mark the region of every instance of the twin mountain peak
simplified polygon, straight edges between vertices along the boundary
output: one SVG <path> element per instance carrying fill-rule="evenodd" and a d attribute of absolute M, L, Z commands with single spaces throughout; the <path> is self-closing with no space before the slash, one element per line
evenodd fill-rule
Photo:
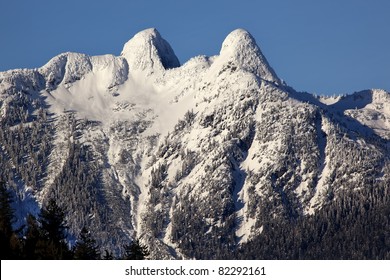
<path fill-rule="evenodd" d="M 390 94 L 383 90 L 369 90 L 339 97 L 320 97 L 296 91 L 283 83 L 269 65 L 252 35 L 242 29 L 232 31 L 223 42 L 218 56 L 198 56 L 181 65 L 172 48 L 156 29 L 147 29 L 137 34 L 125 44 L 120 55 L 91 56 L 75 53 L 60 54 L 38 69 L 23 69 L 0 72 L 0 178 L 7 178 L 18 197 L 17 219 L 22 224 L 28 212 L 38 213 L 48 196 L 53 193 L 61 204 L 69 210 L 67 218 L 72 234 L 77 234 L 84 224 L 89 227 L 100 244 L 112 250 L 136 237 L 145 241 L 156 257 L 210 258 L 223 248 L 232 248 L 261 234 L 270 217 L 296 217 L 314 213 L 351 190 L 390 185 Z"/>
<path fill-rule="evenodd" d="M 129 41 L 125 45 L 121 54 L 128 61 L 130 69 L 145 69 L 154 67 L 158 69 L 164 68 L 167 69 L 181 66 L 177 58 L 169 43 L 164 40 L 156 29 L 152 28 L 143 31 L 137 34 Z M 220 54 L 220 58 L 227 62 L 234 62 L 237 66 L 249 71 L 267 80 L 274 82 L 281 82 L 269 65 L 266 59 L 261 52 L 255 40 L 250 33 L 243 29 L 236 29 L 228 35 L 222 44 Z"/>
<path fill-rule="evenodd" d="M 61 82 L 66 84 L 80 79 L 86 74 L 99 68 L 110 67 L 112 72 L 120 72 L 114 74 L 113 81 L 106 86 L 111 87 L 123 83 L 128 77 L 129 73 L 143 73 L 144 76 L 148 76 L 155 72 L 160 73 L 168 69 L 177 68 L 181 66 L 179 61 L 169 43 L 161 37 L 160 33 L 154 28 L 150 28 L 138 33 L 125 44 L 120 56 L 114 56 L 110 55 L 94 57 L 77 53 L 67 53 L 61 54 L 53 58 L 45 65 L 37 70 L 48 85 L 54 89 Z M 250 33 L 242 29 L 236 29 L 228 35 L 224 41 L 219 55 L 215 60 L 216 64 L 222 66 L 228 63 L 233 64 L 237 67 L 254 74 L 263 79 L 277 84 L 281 84 L 280 80 L 272 69 L 263 55 L 255 40 Z"/>

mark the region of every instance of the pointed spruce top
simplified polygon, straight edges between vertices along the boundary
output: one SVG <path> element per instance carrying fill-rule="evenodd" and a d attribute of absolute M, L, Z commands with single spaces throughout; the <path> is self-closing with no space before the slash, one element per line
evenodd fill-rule
<path fill-rule="evenodd" d="M 261 51 L 252 35 L 247 31 L 243 29 L 236 29 L 229 34 L 222 43 L 222 47 L 220 53 L 220 57 L 228 62 L 232 62 L 241 68 L 245 70 L 253 73 L 265 80 L 273 82 L 280 84 L 281 82 L 274 71 L 270 66 Z"/>
<path fill-rule="evenodd" d="M 124 47 L 121 56 L 125 57 L 128 62 L 130 71 L 136 70 L 145 71 L 150 73 L 156 71 L 172 68 L 179 67 L 180 65 L 179 61 L 169 43 L 163 39 L 158 31 L 154 28 L 150 28 L 138 33 L 124 45 Z"/>

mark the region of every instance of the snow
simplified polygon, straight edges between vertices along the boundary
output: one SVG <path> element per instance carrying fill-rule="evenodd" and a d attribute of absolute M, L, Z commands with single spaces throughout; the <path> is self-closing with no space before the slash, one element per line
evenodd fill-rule
<path fill-rule="evenodd" d="M 153 73 L 155 71 L 160 72 L 166 69 L 172 68 L 181 66 L 169 43 L 164 40 L 156 29 L 150 28 L 138 33 L 130 40 L 126 43 L 121 54 L 128 62 L 130 71 L 143 71 L 149 74 Z"/>
<path fill-rule="evenodd" d="M 244 70 L 255 74 L 259 77 L 265 80 L 279 84 L 281 84 L 281 82 L 277 76 L 274 71 L 269 65 L 266 59 L 262 53 L 255 40 L 250 33 L 243 29 L 236 29 L 229 34 L 223 42 L 222 46 L 218 60 L 221 60 L 225 63 L 230 62 L 234 65 Z"/>
<path fill-rule="evenodd" d="M 326 105 L 332 105 L 338 102 L 342 97 L 342 96 L 338 95 L 340 96 L 322 96 L 318 97 L 318 100 L 322 103 Z"/>
<path fill-rule="evenodd" d="M 45 65 L 38 70 L 46 79 L 46 87 L 49 89 L 55 88 L 55 86 L 61 83 L 66 84 L 71 83 L 81 78 L 92 70 L 92 66 L 90 62 L 89 56 L 84 54 L 68 52 L 57 56 L 52 59 Z"/>
<path fill-rule="evenodd" d="M 390 139 L 390 94 L 383 90 L 375 89 L 357 92 L 346 96 L 340 97 L 338 101 L 329 106 L 331 110 L 334 110 L 341 115 L 346 115 L 356 120 L 364 126 L 371 128 L 376 134 L 386 139 Z M 370 129 L 365 129 L 367 133 Z"/>
<path fill-rule="evenodd" d="M 126 43 L 120 56 L 109 55 L 91 56 L 75 53 L 66 53 L 56 56 L 41 68 L 33 70 L 17 70 L 0 73 L 0 94 L 17 84 L 20 90 L 35 89 L 45 101 L 57 126 L 48 171 L 51 175 L 45 185 L 50 186 L 66 159 L 67 149 L 62 143 L 70 136 L 69 129 L 60 118 L 73 111 L 78 119 L 88 119 L 100 123 L 96 128 L 88 130 L 79 140 L 103 151 L 98 160 L 105 162 L 104 179 L 122 191 L 118 194 L 130 201 L 132 226 L 126 229 L 130 235 L 143 233 L 144 222 L 143 215 L 147 210 L 150 174 L 153 167 L 153 152 L 165 139 L 176 140 L 187 150 L 199 153 L 202 157 L 187 176 L 178 182 L 169 195 L 184 194 L 207 201 L 209 191 L 201 182 L 207 168 L 224 156 L 224 149 L 230 142 L 226 139 L 234 126 L 245 120 L 254 121 L 256 129 L 248 148 L 234 166 L 233 180 L 235 184 L 234 197 L 237 225 L 234 232 L 242 244 L 263 230 L 256 222 L 262 213 L 249 213 L 250 190 L 263 199 L 273 199 L 266 190 L 268 180 L 261 178 L 253 184 L 248 173 L 270 175 L 274 170 L 278 171 L 285 158 L 285 125 L 294 124 L 297 120 L 291 120 L 292 112 L 315 107 L 339 118 L 346 116 L 373 129 L 377 134 L 390 140 L 390 96 L 386 91 L 378 90 L 363 91 L 349 96 L 323 97 L 316 99 L 312 96 L 288 92 L 263 55 L 255 40 L 246 30 L 236 29 L 228 35 L 222 44 L 220 54 L 212 57 L 202 56 L 194 57 L 181 66 L 172 48 L 161 36 L 157 30 L 152 28 L 140 32 Z M 328 187 L 327 181 L 332 171 L 329 161 L 327 139 L 321 133 L 329 134 L 331 127 L 330 120 L 323 118 L 314 129 L 317 134 L 320 168 L 315 188 L 308 183 L 315 176 L 313 172 L 302 174 L 302 182 L 293 191 L 303 206 L 305 214 L 313 214 L 320 207 Z M 169 171 L 166 180 L 173 183 L 183 161 L 176 150 L 171 158 L 158 158 L 155 165 L 167 160 Z M 194 112 L 196 120 L 191 126 L 174 135 L 177 124 L 190 109 Z M 119 163 L 122 151 L 131 151 L 136 171 L 129 171 L 129 165 Z M 169 222 L 161 241 L 178 252 L 171 240 L 172 226 Z M 199 120 L 218 114 L 221 119 L 206 127 Z M 222 226 L 222 220 L 207 218 L 209 223 L 217 227 Z M 136 131 L 131 126 L 144 121 L 145 127 Z M 176 201 L 169 206 L 169 217 L 172 218 Z M 261 139 L 258 134 L 267 129 L 274 129 Z M 7 99 L 3 99 L 1 115 L 5 115 Z M 222 166 L 216 165 L 215 173 L 224 173 Z M 155 137 L 157 142 L 152 145 L 148 143 L 148 137 Z M 242 134 L 233 135 L 239 140 L 246 128 L 237 130 Z M 301 160 L 300 170 L 307 169 L 306 162 Z M 276 121 L 272 118 L 280 109 L 282 113 Z M 22 201 L 30 200 L 31 193 L 26 189 L 26 197 Z M 251 105 L 240 111 L 241 106 L 251 101 Z M 43 191 L 38 198 L 38 203 L 46 195 Z M 99 147 L 100 142 L 104 143 L 103 147 Z M 305 107 L 304 103 L 311 103 Z"/>
<path fill-rule="evenodd" d="M 317 122 L 317 140 L 320 154 L 319 179 L 315 188 L 315 192 L 305 210 L 304 209 L 305 214 L 313 215 L 317 209 L 321 206 L 321 200 L 322 196 L 326 193 L 327 188 L 329 187 L 326 182 L 330 175 L 331 171 L 329 165 L 329 160 L 327 148 L 327 142 L 326 135 L 328 135 L 330 131 L 330 126 L 329 122 L 326 118 L 322 118 L 321 123 Z"/>

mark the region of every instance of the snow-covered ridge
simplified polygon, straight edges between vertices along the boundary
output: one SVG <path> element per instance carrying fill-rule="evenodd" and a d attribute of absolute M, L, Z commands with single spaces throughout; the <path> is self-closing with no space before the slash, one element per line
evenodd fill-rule
<path fill-rule="evenodd" d="M 102 243 L 109 247 L 136 237 L 142 238 L 158 257 L 180 256 L 194 258 L 192 245 L 203 246 L 205 238 L 216 244 L 224 239 L 230 247 L 246 242 L 262 232 L 264 223 L 271 216 L 315 214 L 329 195 L 337 197 L 339 191 L 362 186 L 366 177 L 373 178 L 371 182 L 384 180 L 383 160 L 388 158 L 387 140 L 390 136 L 390 93 L 380 90 L 369 90 L 332 98 L 315 97 L 308 93 L 300 93 L 284 85 L 267 62 L 254 38 L 246 30 L 236 29 L 227 36 L 218 55 L 194 57 L 181 66 L 170 46 L 155 29 L 148 29 L 137 34 L 125 44 L 121 55 L 90 56 L 77 53 L 61 53 L 39 69 L 0 72 L 0 122 L 6 129 L 0 131 L 0 154 L 4 151 L 30 163 L 32 174 L 37 166 L 41 166 L 39 189 L 29 173 L 14 170 L 15 178 L 24 178 L 17 191 L 23 194 L 28 187 L 35 191 L 31 199 L 41 202 L 52 188 L 58 186 L 57 193 L 67 207 L 71 207 L 69 218 L 75 231 L 85 220 Z M 10 166 L 22 166 L 12 158 L 0 157 L 0 172 Z M 37 158 L 46 160 L 46 165 L 33 159 L 37 146 L 41 152 Z M 90 207 L 84 210 L 85 198 L 89 199 Z M 216 248 L 197 248 L 203 252 Z M 27 153 L 23 153 L 18 147 L 24 147 Z"/>
<path fill-rule="evenodd" d="M 2 72 L 0 76 L 1 81 L 7 81 L 15 87 L 20 83 L 16 81 L 20 75 L 23 80 L 28 79 L 36 87 L 53 90 L 61 84 L 68 85 L 82 79 L 88 74 L 104 71 L 105 81 L 107 89 L 123 84 L 128 78 L 129 73 L 140 73 L 146 77 L 154 74 L 163 75 L 165 70 L 180 67 L 180 63 L 169 43 L 161 37 L 160 33 L 154 28 L 150 28 L 138 33 L 125 44 L 120 56 L 106 55 L 92 57 L 85 54 L 68 52 L 57 55 L 42 67 L 33 70 L 21 69 Z M 227 65 L 252 73 L 263 79 L 278 84 L 282 83 L 263 55 L 255 40 L 250 33 L 242 29 L 237 29 L 230 33 L 222 44 L 220 54 L 212 58 L 199 59 L 199 58 L 190 59 L 185 65 L 187 69 L 189 63 L 203 63 L 206 59 L 210 66 L 215 60 L 214 71 L 219 71 Z"/>
<path fill-rule="evenodd" d="M 117 57 L 110 55 L 97 56 L 91 57 L 87 55 L 78 53 L 72 53 L 68 52 L 57 56 L 52 59 L 44 66 L 38 69 L 38 72 L 46 79 L 46 88 L 53 91 L 60 83 L 65 85 L 70 84 L 82 79 L 91 72 L 96 73 L 104 71 L 105 73 L 105 85 L 108 89 L 125 82 L 128 75 L 128 66 L 126 60 L 121 57 Z"/>

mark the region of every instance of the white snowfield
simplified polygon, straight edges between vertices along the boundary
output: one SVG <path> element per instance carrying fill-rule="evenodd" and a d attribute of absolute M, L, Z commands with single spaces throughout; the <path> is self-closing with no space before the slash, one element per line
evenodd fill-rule
<path fill-rule="evenodd" d="M 363 136 L 359 136 L 350 144 L 352 137 L 345 131 L 350 130 L 362 135 L 371 131 L 383 139 L 390 140 L 390 94 L 383 90 L 369 90 L 342 97 L 315 97 L 309 94 L 296 92 L 281 81 L 269 65 L 253 37 L 243 29 L 234 30 L 224 39 L 220 54 L 212 57 L 198 56 L 181 65 L 170 45 L 161 36 L 157 30 L 152 28 L 138 33 L 125 44 L 120 56 L 108 55 L 96 56 L 74 53 L 59 54 L 39 69 L 12 70 L 0 73 L 1 119 L 7 116 L 8 104 L 12 97 L 9 92 L 23 92 L 43 101 L 56 127 L 45 186 L 42 190 L 31 195 L 41 203 L 66 161 L 68 151 L 64 142 L 76 140 L 70 135 L 65 116 L 74 113 L 79 120 L 85 119 L 97 122 L 98 126 L 86 126 L 77 141 L 91 147 L 95 158 L 102 167 L 103 190 L 114 197 L 119 196 L 129 205 L 129 212 L 113 214 L 112 223 L 123 231 L 128 238 L 140 237 L 164 257 L 181 256 L 180 242 L 174 238 L 179 226 L 175 222 L 174 213 L 194 202 L 203 215 L 202 219 L 208 228 L 206 234 L 212 234 L 219 229 L 228 230 L 227 217 L 234 217 L 234 235 L 238 242 L 246 242 L 263 230 L 264 215 L 277 215 L 284 209 L 283 201 L 293 195 L 295 210 L 303 215 L 312 214 L 322 206 L 331 187 L 336 183 L 346 188 L 355 178 L 335 176 L 344 167 L 337 164 L 339 155 L 334 151 L 345 150 L 342 145 L 356 145 L 376 151 L 380 149 L 366 144 Z M 162 195 L 152 203 L 153 191 L 151 185 L 162 165 L 166 169 L 159 183 Z M 164 220 L 157 235 L 152 233 L 151 213 L 160 213 Z M 257 204 L 278 201 L 268 213 L 263 213 Z M 339 124 L 344 117 L 348 117 L 342 130 Z M 24 192 L 33 186 L 23 186 Z M 122 217 L 130 217 L 129 223 Z"/>

